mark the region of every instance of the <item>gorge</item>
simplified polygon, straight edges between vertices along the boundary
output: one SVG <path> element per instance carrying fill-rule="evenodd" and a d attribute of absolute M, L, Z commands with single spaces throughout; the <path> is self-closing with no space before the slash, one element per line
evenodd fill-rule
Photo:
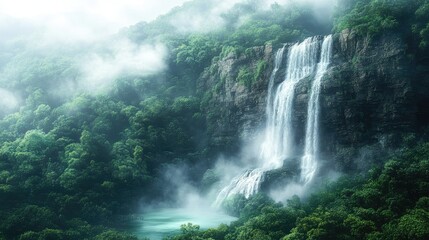
<path fill-rule="evenodd" d="M 123 240 L 290 240 L 313 239 L 429 239 L 429 0 L 277 0 L 212 0 L 168 1 L 172 8 L 166 13 L 156 12 L 157 3 L 150 8 L 154 18 L 146 18 L 147 9 L 117 7 L 129 4 L 129 0 L 118 2 L 47 5 L 48 0 L 35 4 L 22 0 L 28 3 L 26 13 L 21 6 L 10 13 L 5 10 L 16 2 L 0 3 L 0 157 L 0 240 L 66 239 Z M 118 29 L 119 11 L 127 11 L 123 16 L 141 19 L 138 23 Z M 105 12 L 102 24 L 93 22 L 90 9 Z M 83 31 L 91 26 L 97 26 L 95 31 Z M 45 10 L 58 9 L 52 14 L 46 14 Z M 101 34 L 106 27 L 112 35 Z"/>

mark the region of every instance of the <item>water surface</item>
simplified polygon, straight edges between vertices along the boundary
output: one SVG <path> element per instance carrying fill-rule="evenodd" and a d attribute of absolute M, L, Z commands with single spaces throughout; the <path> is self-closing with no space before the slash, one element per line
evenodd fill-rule
<path fill-rule="evenodd" d="M 129 218 L 123 223 L 125 230 L 135 235 L 140 239 L 146 237 L 152 240 L 160 240 L 164 237 L 180 233 L 180 226 L 183 224 L 192 223 L 200 226 L 200 229 L 205 229 L 218 226 L 223 223 L 228 224 L 237 219 L 231 216 L 209 209 L 174 208 L 160 208 L 146 211 L 142 214 L 136 214 Z"/>

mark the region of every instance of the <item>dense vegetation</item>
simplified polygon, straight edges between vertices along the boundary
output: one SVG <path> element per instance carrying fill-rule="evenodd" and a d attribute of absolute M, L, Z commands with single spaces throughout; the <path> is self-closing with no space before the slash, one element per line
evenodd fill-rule
<path fill-rule="evenodd" d="M 204 171 L 212 165 L 216 153 L 207 142 L 210 127 L 205 118 L 218 110 L 207 106 L 211 93 L 199 91 L 197 84 L 200 74 L 213 63 L 231 53 L 244 54 L 252 47 L 267 44 L 279 47 L 279 43 L 296 41 L 308 36 L 328 33 L 333 25 L 320 24 L 309 6 L 297 5 L 285 7 L 275 4 L 268 10 L 262 12 L 248 4 L 238 5 L 225 16 L 226 26 L 206 33 L 180 32 L 170 24 L 176 15 L 187 9 L 200 8 L 204 1 L 193 1 L 150 23 L 141 23 L 123 30 L 116 36 L 130 38 L 136 45 L 160 41 L 169 48 L 168 70 L 160 74 L 145 76 L 119 76 L 108 91 L 100 94 L 78 93 L 62 96 L 52 93 L 62 79 L 79 78 L 78 63 L 84 52 L 104 48 L 99 46 L 86 46 L 48 51 L 30 48 L 31 42 L 17 42 L 0 57 L 1 70 L 0 87 L 19 92 L 25 101 L 17 112 L 3 115 L 0 125 L 0 239 L 136 239 L 132 236 L 112 230 L 119 217 L 134 211 L 142 198 L 156 201 L 165 196 L 160 186 L 166 166 L 189 165 L 189 181 L 198 182 L 202 179 Z M 196 225 L 182 226 L 183 234 L 172 239 L 346 239 L 377 238 L 392 239 L 424 239 L 429 237 L 428 163 L 429 148 L 427 144 L 412 150 L 407 150 L 399 157 L 390 161 L 381 169 L 374 169 L 369 177 L 346 177 L 305 201 L 293 198 L 286 207 L 275 203 L 262 194 L 246 200 L 239 196 L 231 202 L 230 211 L 240 216 L 240 221 L 201 232 Z M 399 27 L 412 44 L 426 51 L 429 44 L 429 2 L 425 0 L 411 1 L 377 0 L 348 0 L 339 7 L 335 27 L 336 32 L 349 27 L 360 34 L 376 35 Z M 239 70 L 237 81 L 249 89 L 268 67 L 268 63 L 260 60 L 254 72 L 244 67 Z M 248 17 L 242 25 L 235 25 L 242 16 Z"/>
<path fill-rule="evenodd" d="M 232 52 L 244 52 L 247 48 L 268 43 L 277 44 L 281 42 L 294 41 L 306 36 L 316 34 L 320 29 L 310 10 L 302 6 L 289 9 L 276 5 L 266 12 L 261 13 L 249 5 L 241 5 L 234 8 L 235 14 L 226 15 L 226 27 L 210 33 L 180 33 L 170 24 L 175 14 L 204 5 L 204 1 L 193 1 L 150 23 L 141 23 L 124 30 L 105 42 L 97 45 L 58 46 L 53 48 L 33 47 L 31 40 L 14 42 L 4 49 L 5 54 L 1 55 L 1 87 L 18 93 L 25 101 L 17 112 L 6 115 L 1 121 L 0 148 L 0 238 L 11 239 L 133 239 L 127 235 L 108 230 L 123 215 L 134 212 L 143 197 L 148 201 L 165 197 L 163 192 L 175 189 L 161 189 L 164 168 L 168 166 L 190 165 L 189 181 L 198 181 L 211 163 L 210 147 L 205 144 L 206 128 L 203 97 L 208 95 L 198 91 L 196 84 L 199 75 L 212 62 Z M 145 44 L 160 41 L 170 49 L 167 72 L 148 76 L 130 75 L 119 76 L 108 90 L 97 94 L 77 92 L 56 92 L 63 80 L 82 78 L 78 65 L 87 50 L 109 54 L 107 46 L 124 37 L 130 39 L 136 44 Z M 237 28 L 232 25 L 243 14 L 249 16 L 248 21 Z M 247 75 L 238 81 L 249 87 L 258 76 L 247 79 Z M 255 75 L 259 75 L 266 67 L 266 63 L 261 62 Z"/>
<path fill-rule="evenodd" d="M 404 38 L 408 39 L 411 47 L 417 47 L 421 50 L 427 51 L 429 46 L 429 1 L 425 0 L 416 0 L 412 1 L 402 0 L 348 0 L 343 2 L 337 14 L 335 29 L 339 31 L 346 29 L 353 29 L 357 34 L 375 36 L 395 31 L 402 33 Z"/>
<path fill-rule="evenodd" d="M 240 216 L 239 220 L 228 226 L 223 224 L 217 228 L 200 231 L 198 226 L 190 224 L 182 225 L 182 235 L 170 238 L 176 240 L 183 240 L 192 239 L 196 240 L 211 239 L 263 240 L 280 239 L 287 240 L 310 239 L 429 239 L 429 144 L 427 143 L 411 149 L 406 149 L 398 156 L 386 162 L 382 168 L 374 168 L 367 175 L 345 176 L 333 183 L 328 184 L 321 191 L 302 202 L 297 196 L 287 201 L 287 205 L 278 204 L 261 194 L 254 196 L 247 200 L 240 196 L 233 199 L 229 209 L 234 210 Z"/>

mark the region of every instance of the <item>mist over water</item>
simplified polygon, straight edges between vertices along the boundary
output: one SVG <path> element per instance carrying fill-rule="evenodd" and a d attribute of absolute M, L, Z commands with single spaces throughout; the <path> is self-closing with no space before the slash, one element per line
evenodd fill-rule
<path fill-rule="evenodd" d="M 146 211 L 141 214 L 132 216 L 126 226 L 125 230 L 129 231 L 140 237 L 148 237 L 152 240 L 160 240 L 167 236 L 180 233 L 180 226 L 189 223 L 199 225 L 201 229 L 206 229 L 212 227 L 216 227 L 221 224 L 229 223 L 237 219 L 236 218 L 214 210 L 198 208 L 194 207 L 195 208 L 159 208 Z"/>
<path fill-rule="evenodd" d="M 27 82 L 37 82 L 44 90 L 43 94 L 52 95 L 61 101 L 84 93 L 90 95 L 109 94 L 110 87 L 123 78 L 145 77 L 168 72 L 170 50 L 165 43 L 156 41 L 146 42 L 136 42 L 127 36 L 113 35 L 119 28 L 137 22 L 134 17 L 121 20 L 121 14 L 113 17 L 115 10 L 95 7 L 103 4 L 99 1 L 82 13 L 78 14 L 83 3 L 79 1 L 74 4 L 70 1 L 65 1 L 75 6 L 68 10 L 56 5 L 52 7 L 53 11 L 33 15 L 29 13 L 40 11 L 50 4 L 48 0 L 31 5 L 25 11 L 15 4 L 8 6 L 0 3 L 5 9 L 17 10 L 11 16 L 0 9 L 0 18 L 15 24 L 0 24 L 0 32 L 9 37 L 0 41 L 0 48 L 8 49 L 10 45 L 16 47 L 0 57 L 1 84 L 6 85 L 10 82 L 19 82 L 26 68 L 42 74 L 33 74 L 37 77 L 28 77 Z M 262 143 L 257 166 L 249 167 L 236 176 L 217 196 L 215 205 L 219 206 L 225 199 L 235 194 L 243 194 L 247 198 L 258 192 L 266 171 L 282 167 L 284 161 L 295 155 L 296 150 L 292 120 L 295 89 L 299 82 L 314 73 L 317 68 L 317 77 L 314 81 L 310 103 L 312 111 L 308 121 L 312 123 L 307 126 L 308 147 L 301 166 L 305 175 L 304 182 L 310 181 L 317 169 L 318 129 L 317 121 L 319 112 L 318 105 L 321 78 L 326 70 L 330 55 L 322 53 L 322 62 L 317 65 L 321 42 L 319 37 L 313 37 L 289 47 L 285 45 L 277 51 L 274 62 L 275 66 L 269 81 L 266 112 L 267 116 L 267 125 Z M 200 225 L 202 229 L 216 226 L 221 223 L 229 223 L 235 219 L 210 206 L 214 198 L 209 198 L 204 202 L 193 201 L 189 196 L 194 196 L 193 189 L 178 196 L 172 195 L 176 202 L 177 209 L 161 207 L 145 210 L 129 224 L 129 231 L 158 240 L 167 235 L 177 232 L 181 225 L 189 222 Z M 197 8 L 198 12 L 190 11 L 172 17 L 169 23 L 180 33 L 204 32 L 209 24 L 214 28 L 209 31 L 223 28 L 227 25 L 224 15 L 233 10 L 235 5 L 255 3 L 251 13 L 265 11 L 278 1 L 268 0 L 261 1 L 245 0 L 222 1 L 211 1 L 217 8 L 208 8 L 208 2 L 202 2 L 201 8 Z M 0 107 L 7 113 L 17 111 L 27 96 L 25 92 L 16 90 L 22 86 L 18 85 L 7 88 L 0 88 Z M 176 185 L 170 184 L 180 190 L 186 189 L 187 179 L 181 180 L 174 175 Z M 279 85 L 275 79 L 286 64 L 285 78 Z M 179 6 L 185 0 L 170 1 L 171 6 Z M 223 173 L 224 178 L 235 171 L 229 168 L 227 173 Z M 93 17 L 94 9 L 103 14 Z M 20 51 L 25 62 L 14 51 Z M 163 8 L 152 12 L 165 12 Z M 124 11 L 128 13 L 122 15 L 131 15 L 130 10 Z M 241 24 L 238 20 L 234 28 Z M 9 25 L 20 26 L 14 29 Z M 286 4 L 294 1 L 282 1 Z M 142 21 L 156 18 L 149 17 Z M 183 175 L 180 171 L 176 176 Z M 188 204 L 181 205 L 181 201 Z"/>
<path fill-rule="evenodd" d="M 145 210 L 142 216 L 129 225 L 129 230 L 140 236 L 148 236 L 155 240 L 166 236 L 177 233 L 180 226 L 189 222 L 200 225 L 202 229 L 216 226 L 221 223 L 229 223 L 235 219 L 215 209 L 221 206 L 224 200 L 236 194 L 242 194 L 247 198 L 259 191 L 265 172 L 282 167 L 285 161 L 294 157 L 299 151 L 294 140 L 294 127 L 292 121 L 294 106 L 295 89 L 298 83 L 313 75 L 308 102 L 308 111 L 305 140 L 305 146 L 303 150 L 303 156 L 299 158 L 301 170 L 300 181 L 290 183 L 283 188 L 271 192 L 272 197 L 276 200 L 284 200 L 295 195 L 302 195 L 306 191 L 306 187 L 317 173 L 319 144 L 319 117 L 320 113 L 319 98 L 322 79 L 326 72 L 330 62 L 332 47 L 332 36 L 320 37 L 312 37 L 288 47 L 285 45 L 277 51 L 274 61 L 274 67 L 269 80 L 266 111 L 267 117 L 267 122 L 263 140 L 260 144 L 259 167 L 248 169 L 237 175 L 221 189 L 211 207 L 209 203 L 210 199 L 204 199 L 192 191 L 177 196 L 185 205 L 175 208 L 158 208 Z M 286 67 L 285 78 L 280 84 L 276 83 L 276 76 L 284 63 Z"/>

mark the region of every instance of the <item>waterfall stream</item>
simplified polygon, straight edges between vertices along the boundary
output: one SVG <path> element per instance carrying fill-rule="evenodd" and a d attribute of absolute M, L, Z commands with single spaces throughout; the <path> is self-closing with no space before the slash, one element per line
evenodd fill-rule
<path fill-rule="evenodd" d="M 319 37 L 306 38 L 303 42 L 292 45 L 287 52 L 287 57 L 285 78 L 277 87 L 275 82 L 277 74 L 281 66 L 283 57 L 285 50 L 285 46 L 277 51 L 274 61 L 274 68 L 271 74 L 268 89 L 268 94 L 266 111 L 267 117 L 267 123 L 265 131 L 265 138 L 261 146 L 261 150 L 260 157 L 261 163 L 259 167 L 252 170 L 247 170 L 241 175 L 235 178 L 219 192 L 214 204 L 216 206 L 220 206 L 225 199 L 236 194 L 242 194 L 247 198 L 258 191 L 265 172 L 282 167 L 285 160 L 291 157 L 295 154 L 296 144 L 294 140 L 294 127 L 292 123 L 293 111 L 294 107 L 293 102 L 295 95 L 295 89 L 298 83 L 305 78 L 315 73 L 315 77 L 313 81 L 308 106 L 307 124 L 306 131 L 304 155 L 301 160 L 301 181 L 305 184 L 311 181 L 317 169 L 317 157 L 319 136 L 318 135 L 319 100 L 321 80 L 327 69 L 331 58 L 332 42 L 331 34 L 323 39 L 322 43 Z"/>
<path fill-rule="evenodd" d="M 313 178 L 316 172 L 317 168 L 317 163 L 319 148 L 319 119 L 320 107 L 319 100 L 321 84 L 321 79 L 325 74 L 328 68 L 330 62 L 332 49 L 332 36 L 330 35 L 325 37 L 322 45 L 320 60 L 318 64 L 317 69 L 316 75 L 312 85 L 310 97 L 308 104 L 306 128 L 305 143 L 304 155 L 301 161 L 301 181 L 306 184 L 310 182 Z"/>
<path fill-rule="evenodd" d="M 262 160 L 264 169 L 269 170 L 282 167 L 284 159 L 292 156 L 295 147 L 293 125 L 292 126 L 293 101 L 295 94 L 295 87 L 299 81 L 313 73 L 317 63 L 317 54 L 319 46 L 319 41 L 317 37 L 313 37 L 307 39 L 301 43 L 297 43 L 289 48 L 286 72 L 284 81 L 280 83 L 275 91 L 271 91 L 272 101 L 267 103 L 267 124 L 265 132 L 265 138 L 262 144 L 262 150 L 260 156 Z"/>

